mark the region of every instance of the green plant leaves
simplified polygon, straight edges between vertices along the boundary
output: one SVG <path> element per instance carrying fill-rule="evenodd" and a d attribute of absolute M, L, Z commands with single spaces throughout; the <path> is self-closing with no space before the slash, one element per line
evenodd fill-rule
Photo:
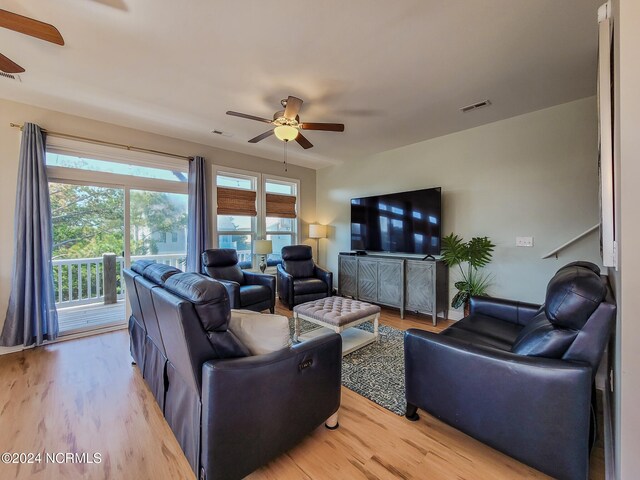
<path fill-rule="evenodd" d="M 466 261 L 468 256 L 468 247 L 461 237 L 452 233 L 442 239 L 441 254 L 443 260 L 449 267 L 454 266 Z"/>
<path fill-rule="evenodd" d="M 487 290 L 491 282 L 491 278 L 488 274 L 484 274 L 476 270 L 472 270 L 467 283 L 468 289 L 470 296 L 479 296 L 486 295 Z"/>
<path fill-rule="evenodd" d="M 467 256 L 466 260 L 476 269 L 486 266 L 492 260 L 492 253 L 495 247 L 495 245 L 486 237 L 473 237 L 467 244 Z"/>
<path fill-rule="evenodd" d="M 451 304 L 453 308 L 458 308 L 466 304 L 471 296 L 487 295 L 487 290 L 491 282 L 491 276 L 477 271 L 490 263 L 495 246 L 488 237 L 474 237 L 467 242 L 456 234 L 451 233 L 442 239 L 441 255 L 444 262 L 450 267 L 467 263 L 469 268 L 466 270 L 460 267 L 463 280 L 454 283 L 455 287 L 459 290 L 454 297 Z"/>
<path fill-rule="evenodd" d="M 459 308 L 465 305 L 469 298 L 470 297 L 468 292 L 466 291 L 462 291 L 462 290 L 457 292 L 455 296 L 453 298 L 451 305 L 454 308 Z"/>
<path fill-rule="evenodd" d="M 472 267 L 477 269 L 485 266 L 491 261 L 493 251 L 495 246 L 488 237 L 473 237 L 469 242 L 465 242 L 462 238 L 455 234 L 451 233 L 442 239 L 441 255 L 446 264 L 451 267 L 464 262 L 470 263 Z"/>

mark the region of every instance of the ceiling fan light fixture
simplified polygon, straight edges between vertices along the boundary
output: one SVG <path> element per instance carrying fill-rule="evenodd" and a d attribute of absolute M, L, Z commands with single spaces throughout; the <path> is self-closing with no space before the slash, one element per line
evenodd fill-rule
<path fill-rule="evenodd" d="M 288 142 L 289 141 L 295 140 L 299 133 L 298 129 L 294 127 L 287 125 L 281 125 L 274 128 L 274 133 L 277 138 L 282 141 Z"/>

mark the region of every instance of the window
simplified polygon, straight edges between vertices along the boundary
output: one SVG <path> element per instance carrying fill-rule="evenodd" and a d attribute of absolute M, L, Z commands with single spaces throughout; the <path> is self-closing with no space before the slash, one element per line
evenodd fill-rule
<path fill-rule="evenodd" d="M 299 182 L 295 180 L 268 176 L 257 173 L 224 168 L 213 170 L 216 180 L 216 229 L 218 248 L 232 248 L 237 250 L 242 269 L 255 266 L 253 253 L 253 240 L 265 238 L 273 242 L 273 253 L 267 256 L 268 265 L 273 266 L 281 260 L 281 247 L 297 243 L 298 223 L 297 219 Z"/>
<path fill-rule="evenodd" d="M 51 152 L 47 152 L 46 159 L 47 166 L 68 168 L 123 175 L 125 175 L 178 182 L 187 182 L 188 178 L 186 172 L 144 166 L 82 157 L 55 153 Z"/>
<path fill-rule="evenodd" d="M 297 215 L 297 198 L 298 182 L 272 179 L 273 178 L 265 178 L 264 183 L 266 201 L 265 214 L 265 235 L 267 240 L 272 240 L 273 252 L 267 259 L 269 264 L 274 264 L 281 261 L 281 249 L 285 246 L 291 245 L 297 243 L 297 228 L 298 224 Z M 280 200 L 278 208 L 270 208 L 269 203 L 274 197 Z M 269 211 L 272 210 L 279 213 L 273 213 Z M 277 194 L 272 196 L 268 194 Z"/>
<path fill-rule="evenodd" d="M 242 173 L 221 171 L 216 174 L 217 195 L 216 222 L 218 248 L 231 248 L 237 250 L 239 262 L 243 268 L 252 266 L 253 241 L 257 236 L 257 210 L 256 204 L 258 181 L 258 176 L 248 175 Z"/>
<path fill-rule="evenodd" d="M 255 192 L 256 186 L 256 179 L 255 177 L 237 174 L 218 174 L 216 181 L 217 186 L 239 188 L 239 189 L 254 190 Z"/>
<path fill-rule="evenodd" d="M 271 193 L 281 194 L 296 195 L 296 184 L 291 182 L 278 181 L 272 180 L 265 180 L 265 191 Z"/>

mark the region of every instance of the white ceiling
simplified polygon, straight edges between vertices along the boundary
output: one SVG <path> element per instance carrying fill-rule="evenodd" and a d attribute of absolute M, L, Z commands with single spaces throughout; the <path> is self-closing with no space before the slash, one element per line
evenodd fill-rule
<path fill-rule="evenodd" d="M 316 169 L 595 94 L 597 42 L 596 8 L 605 0 L 321 0 L 235 0 L 79 0 L 0 0 L 1 8 L 57 25 L 67 43 L 63 48 L 0 28 L 0 52 L 26 68 L 21 84 L 0 78 L 0 97 L 118 124 L 278 160 L 282 159 L 282 143 L 273 137 L 254 145 L 245 142 L 266 130 L 267 125 L 224 115 L 227 109 L 270 118 L 284 97 L 292 94 L 305 100 L 300 116 L 303 121 L 345 123 L 346 133 L 305 132 L 315 147 L 305 152 L 296 144 L 289 147 L 289 161 Z M 493 106 L 462 115 L 459 107 L 489 98 Z M 233 133 L 230 139 L 213 134 L 213 128 Z"/>

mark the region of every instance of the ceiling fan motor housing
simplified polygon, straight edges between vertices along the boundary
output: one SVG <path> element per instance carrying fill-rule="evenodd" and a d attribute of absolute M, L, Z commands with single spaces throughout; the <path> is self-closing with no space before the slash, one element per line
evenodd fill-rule
<path fill-rule="evenodd" d="M 292 126 L 298 129 L 300 120 L 299 115 L 296 115 L 295 120 L 286 118 L 284 115 L 284 109 L 273 114 L 273 123 L 276 125 L 285 125 Z"/>

